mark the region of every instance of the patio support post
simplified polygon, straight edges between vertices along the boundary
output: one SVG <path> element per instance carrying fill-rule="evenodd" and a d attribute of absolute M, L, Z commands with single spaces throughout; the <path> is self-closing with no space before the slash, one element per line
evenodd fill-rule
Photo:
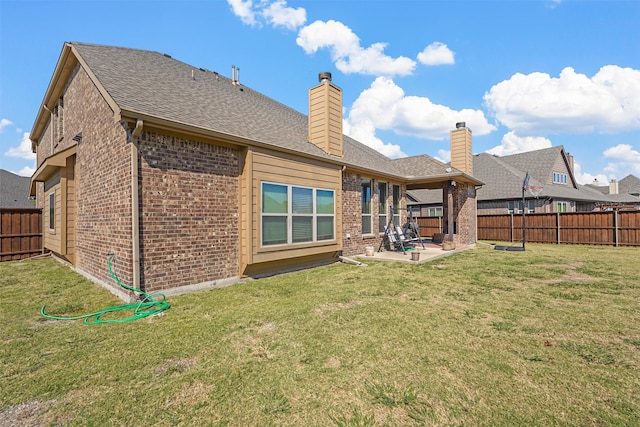
<path fill-rule="evenodd" d="M 448 222 L 447 228 L 448 238 L 449 241 L 454 241 L 454 221 L 453 190 L 453 181 L 449 182 L 447 190 Z"/>

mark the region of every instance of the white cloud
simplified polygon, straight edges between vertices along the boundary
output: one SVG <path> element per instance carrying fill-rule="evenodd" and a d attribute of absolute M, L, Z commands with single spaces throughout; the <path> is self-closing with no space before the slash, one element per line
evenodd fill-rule
<path fill-rule="evenodd" d="M 399 75 L 410 75 L 415 68 L 416 64 L 412 59 L 404 57 L 393 58 L 383 53 L 386 43 L 375 43 L 367 48 L 361 47 L 359 38 L 351 29 L 340 22 L 330 20 L 326 22 L 316 21 L 300 30 L 296 42 L 308 54 L 312 54 L 323 48 L 329 49 L 331 57 L 336 64 L 336 68 L 346 74 L 355 73 L 367 75 L 384 75 L 388 76 Z"/>
<path fill-rule="evenodd" d="M 574 162 L 574 175 L 578 183 L 583 185 L 590 184 L 594 184 L 602 186 L 608 185 L 609 180 L 606 175 L 601 173 L 594 175 L 586 172 L 582 172 L 581 166 L 578 162 Z"/>
<path fill-rule="evenodd" d="M 267 21 L 275 27 L 284 27 L 291 30 L 295 30 L 301 26 L 306 22 L 306 11 L 303 7 L 297 8 L 286 7 L 286 1 L 282 0 L 277 0 L 265 7 L 261 14 L 267 19 Z"/>
<path fill-rule="evenodd" d="M 434 158 L 444 163 L 449 163 L 451 158 L 451 154 L 450 150 L 439 149 L 437 154 Z"/>
<path fill-rule="evenodd" d="M 518 73 L 492 87 L 484 97 L 487 107 L 494 113 L 497 120 L 512 130 L 522 134 L 579 133 L 589 133 L 593 132 L 612 133 L 640 129 L 640 70 L 609 65 L 603 67 L 591 78 L 575 72 L 573 68 L 566 67 L 556 79 L 544 73 L 533 73 L 526 75 Z"/>
<path fill-rule="evenodd" d="M 410 136 L 425 139 L 439 140 L 448 139 L 450 130 L 454 127 L 456 122 L 465 121 L 475 135 L 482 135 L 487 134 L 495 130 L 494 126 L 488 123 L 482 111 L 467 109 L 457 111 L 445 106 L 434 104 L 426 97 L 406 96 L 403 90 L 390 79 L 385 77 L 378 77 L 369 88 L 363 91 L 355 101 L 348 112 L 348 116 L 345 122 L 353 137 L 360 134 L 375 135 L 376 129 L 393 131 L 397 134 Z"/>
<path fill-rule="evenodd" d="M 10 147 L 4 154 L 5 156 L 12 157 L 20 158 L 30 160 L 36 160 L 36 154 L 31 151 L 31 141 L 29 138 L 29 132 L 23 134 L 23 138 L 17 147 Z"/>
<path fill-rule="evenodd" d="M 347 120 L 343 120 L 343 133 L 372 148 L 384 155 L 390 158 L 398 158 L 407 156 L 401 149 L 399 145 L 384 142 L 375 135 L 376 128 L 371 121 L 364 120 L 360 122 L 355 126 L 352 126 Z"/>
<path fill-rule="evenodd" d="M 453 64 L 455 63 L 454 54 L 447 46 L 447 45 L 440 42 L 435 42 L 425 47 L 425 49 L 417 55 L 417 59 L 423 64 L 432 66 L 434 65 Z"/>
<path fill-rule="evenodd" d="M 502 139 L 501 144 L 488 150 L 487 153 L 500 156 L 510 155 L 524 152 L 537 150 L 551 147 L 552 143 L 549 139 L 542 137 L 530 137 L 532 136 L 522 137 L 518 136 L 515 132 L 511 131 L 504 135 Z"/>
<path fill-rule="evenodd" d="M 31 177 L 35 171 L 36 170 L 35 167 L 32 167 L 26 166 L 24 167 L 16 173 L 17 175 L 27 177 Z"/>
<path fill-rule="evenodd" d="M 234 14 L 240 18 L 243 23 L 249 25 L 253 26 L 258 24 L 253 7 L 252 1 L 250 0 L 242 1 L 244 0 L 226 0 L 231 7 Z"/>
<path fill-rule="evenodd" d="M 252 26 L 260 27 L 263 25 L 259 18 L 263 18 L 267 23 L 274 27 L 283 27 L 292 30 L 296 29 L 303 25 L 306 21 L 306 11 L 303 7 L 297 8 L 292 8 L 287 6 L 286 0 L 276 0 L 272 2 L 265 0 L 259 0 L 256 5 L 250 0 L 226 0 L 231 7 L 233 14 L 240 18 L 243 23 Z"/>
<path fill-rule="evenodd" d="M 5 118 L 1 118 L 3 119 L 0 119 L 0 131 L 1 133 L 4 129 L 4 128 L 9 126 L 13 124 L 14 123 Z"/>
<path fill-rule="evenodd" d="M 608 163 L 604 170 L 611 174 L 612 178 L 617 176 L 620 180 L 629 173 L 633 173 L 635 175 L 640 175 L 640 152 L 628 144 L 619 144 L 604 151 L 603 155 L 608 161 Z"/>

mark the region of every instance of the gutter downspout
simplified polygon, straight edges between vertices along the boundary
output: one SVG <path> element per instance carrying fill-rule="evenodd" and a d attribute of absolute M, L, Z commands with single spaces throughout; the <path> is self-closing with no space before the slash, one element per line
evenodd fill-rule
<path fill-rule="evenodd" d="M 132 256 L 133 260 L 132 265 L 133 287 L 136 289 L 141 289 L 140 284 L 140 243 L 139 220 L 139 170 L 138 161 L 139 155 L 138 142 L 138 138 L 142 132 L 144 124 L 142 119 L 138 119 L 135 127 L 128 138 L 131 145 L 131 192 L 132 196 L 131 205 L 132 237 Z"/>

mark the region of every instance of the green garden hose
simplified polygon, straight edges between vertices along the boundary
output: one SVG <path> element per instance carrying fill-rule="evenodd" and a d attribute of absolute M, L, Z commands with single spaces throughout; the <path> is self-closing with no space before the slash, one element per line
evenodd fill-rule
<path fill-rule="evenodd" d="M 41 314 L 44 318 L 59 320 L 73 320 L 84 319 L 84 324 L 119 323 L 129 322 L 157 314 L 169 309 L 171 305 L 165 299 L 164 295 L 160 293 L 147 293 L 140 289 L 133 288 L 121 282 L 112 269 L 111 262 L 113 255 L 109 255 L 107 262 L 111 277 L 122 287 L 126 289 L 140 294 L 140 302 L 109 307 L 92 313 L 78 316 L 65 317 L 52 315 L 45 312 L 45 305 L 41 309 Z M 123 311 L 133 311 L 132 315 L 124 318 L 110 319 L 102 319 L 102 317 L 110 313 L 120 312 Z M 159 295 L 163 299 L 156 301 L 152 296 Z"/>

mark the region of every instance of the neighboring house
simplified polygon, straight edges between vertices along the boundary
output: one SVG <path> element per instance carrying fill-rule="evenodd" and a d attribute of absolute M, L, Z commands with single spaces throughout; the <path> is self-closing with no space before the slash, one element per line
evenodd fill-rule
<path fill-rule="evenodd" d="M 194 67 L 157 52 L 79 43 L 65 43 L 30 136 L 38 167 L 32 179 L 31 191 L 44 211 L 44 248 L 72 263 L 77 270 L 93 280 L 107 286 L 113 283 L 105 266 L 108 254 L 115 254 L 116 272 L 124 282 L 147 291 L 171 289 L 175 292 L 230 283 L 242 276 L 256 276 L 328 262 L 340 255 L 364 254 L 366 246 L 378 246 L 391 215 L 402 221 L 407 189 L 441 188 L 449 195 L 447 213 L 457 226 L 456 242 L 473 246 L 476 238 L 475 188 L 482 183 L 471 175 L 471 131 L 465 127 L 452 131 L 452 151 L 463 153 L 450 167 L 425 155 L 393 160 L 342 134 L 342 91 L 332 83 L 330 73 L 320 73 L 320 82 L 308 90 L 309 113 L 308 117 L 241 84 L 234 75 L 231 80 L 217 73 Z"/>
<path fill-rule="evenodd" d="M 0 169 L 0 208 L 35 208 L 35 202 L 30 196 L 30 178 L 17 175 L 4 169 Z"/>
<path fill-rule="evenodd" d="M 640 199 L 630 194 L 608 195 L 590 185 L 579 185 L 574 177 L 573 157 L 564 151 L 562 145 L 549 148 L 500 157 L 486 153 L 473 155 L 473 176 L 484 182 L 484 186 L 477 190 L 477 214 L 482 215 L 520 213 L 524 207 L 528 213 L 539 212 L 573 212 L 598 210 L 602 206 L 611 203 L 637 205 Z M 420 216 L 440 216 L 443 197 L 441 191 L 426 190 L 408 191 L 408 205 L 414 207 Z M 522 206 L 522 187 L 527 171 L 530 175 L 529 185 L 537 187 L 540 191 L 537 197 L 531 192 L 525 192 L 525 207 Z"/>
<path fill-rule="evenodd" d="M 640 209 L 640 179 L 631 174 L 618 182 L 614 179 L 607 185 L 602 185 L 596 180 L 591 184 L 587 184 L 586 186 L 608 196 L 608 200 L 600 202 L 597 205 L 600 210 L 621 209 Z"/>

